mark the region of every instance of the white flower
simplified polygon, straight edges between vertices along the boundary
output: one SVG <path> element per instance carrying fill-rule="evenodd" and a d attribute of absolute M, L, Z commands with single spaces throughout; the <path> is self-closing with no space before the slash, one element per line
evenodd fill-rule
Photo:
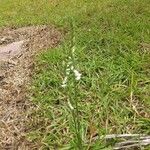
<path fill-rule="evenodd" d="M 81 75 L 83 75 L 76 70 L 73 70 L 74 74 L 75 74 L 76 80 L 80 80 L 81 79 Z"/>
<path fill-rule="evenodd" d="M 67 77 L 70 73 L 70 68 L 67 68 L 66 71 L 66 72 Z"/>

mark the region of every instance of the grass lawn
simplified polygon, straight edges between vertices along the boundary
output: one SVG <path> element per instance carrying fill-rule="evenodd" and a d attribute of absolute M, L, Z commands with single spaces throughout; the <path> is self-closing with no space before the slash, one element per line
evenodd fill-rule
<path fill-rule="evenodd" d="M 68 99 L 72 99 L 73 103 L 78 101 L 78 118 L 80 121 L 80 134 L 82 137 L 84 145 L 84 149 L 94 150 L 105 149 L 111 149 L 103 140 L 99 139 L 93 141 L 93 137 L 100 135 L 111 134 L 134 133 L 150 134 L 150 17 L 150 0 L 70 0 L 0 0 L 0 26 L 22 26 L 42 24 L 53 24 L 59 28 L 63 28 L 66 33 L 64 41 L 57 48 L 49 50 L 36 58 L 36 67 L 32 87 L 32 99 L 39 107 L 38 111 L 33 112 L 32 120 L 29 124 L 30 132 L 28 135 L 29 140 L 40 143 L 42 149 L 76 149 L 76 143 L 73 135 L 74 131 L 74 125 L 71 111 L 68 105 Z M 71 80 L 72 84 L 68 87 L 64 88 L 60 87 L 65 76 L 65 71 L 72 46 L 72 28 L 71 24 L 72 20 L 74 25 L 74 38 L 73 45 L 76 49 L 74 59 L 74 63 L 78 71 L 82 73 L 81 80 L 77 82 Z"/>

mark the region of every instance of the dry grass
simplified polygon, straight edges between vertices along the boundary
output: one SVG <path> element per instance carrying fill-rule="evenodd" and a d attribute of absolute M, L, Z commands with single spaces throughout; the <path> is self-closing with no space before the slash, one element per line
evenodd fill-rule
<path fill-rule="evenodd" d="M 29 149 L 28 144 L 25 144 L 24 134 L 25 134 L 27 128 L 24 123 L 27 122 L 28 114 L 31 110 L 35 109 L 33 104 L 28 101 L 26 90 L 30 80 L 34 66 L 34 62 L 33 59 L 35 55 L 45 49 L 49 48 L 54 47 L 59 44 L 60 40 L 61 40 L 62 36 L 61 32 L 60 32 L 53 27 L 43 26 L 32 26 L 30 27 L 25 27 L 17 29 L 18 28 L 6 28 L 0 29 L 1 38 L 5 37 L 7 39 L 4 42 L 5 45 L 12 42 L 17 41 L 24 40 L 26 41 L 23 47 L 24 50 L 18 55 L 14 57 L 10 57 L 9 61 L 7 60 L 3 60 L 6 65 L 0 70 L 3 77 L 0 83 L 0 126 L 0 145 L 1 149 Z M 11 62 L 16 62 L 12 65 Z"/>

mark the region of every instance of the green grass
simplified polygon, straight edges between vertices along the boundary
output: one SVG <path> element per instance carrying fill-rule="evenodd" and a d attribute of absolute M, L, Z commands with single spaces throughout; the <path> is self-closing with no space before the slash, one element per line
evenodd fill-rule
<path fill-rule="evenodd" d="M 143 133 L 150 134 L 150 69 L 149 65 L 150 59 L 150 49 L 141 46 L 142 43 L 150 44 L 150 23 L 149 19 L 150 11 L 150 0 L 95 0 L 64 0 L 60 1 L 56 0 L 0 0 L 0 26 L 20 26 L 42 24 L 54 24 L 59 27 L 63 27 L 68 33 L 64 42 L 58 47 L 48 51 L 37 58 L 37 62 L 36 69 L 33 81 L 33 94 L 32 98 L 34 102 L 40 106 L 40 110 L 33 114 L 33 121 L 30 125 L 31 129 L 29 136 L 30 140 L 41 143 L 41 149 L 60 149 L 66 147 L 68 150 L 73 145 L 75 150 L 74 139 L 72 133 L 74 130 L 72 122 L 72 116 L 68 110 L 67 98 L 68 99 L 67 91 L 61 87 L 62 81 L 65 75 L 65 69 L 67 60 L 71 47 L 70 48 L 71 32 L 70 21 L 73 17 L 75 24 L 75 36 L 76 38 L 75 45 L 77 49 L 76 54 L 76 65 L 78 69 L 82 74 L 82 78 L 76 86 L 78 90 L 76 94 L 79 104 L 81 129 L 81 133 L 84 141 L 89 140 L 89 137 L 95 133 L 102 135 L 114 133 Z M 98 140 L 84 145 L 86 150 L 88 148 L 95 150 L 104 149 L 105 142 Z"/>

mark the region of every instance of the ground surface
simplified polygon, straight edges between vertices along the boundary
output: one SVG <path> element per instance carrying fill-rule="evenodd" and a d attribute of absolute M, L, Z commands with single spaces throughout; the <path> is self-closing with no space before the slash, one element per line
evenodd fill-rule
<path fill-rule="evenodd" d="M 16 28 L 18 29 L 12 28 L 0 28 L 0 42 L 1 40 L 0 49 L 0 74 L 1 72 L 0 79 L 0 136 L 0 149 L 28 149 L 27 144 L 24 140 L 24 134 L 27 127 L 25 127 L 25 123 L 27 120 L 29 111 L 31 111 L 34 107 L 28 100 L 26 90 L 28 84 L 33 73 L 34 62 L 33 61 L 33 57 L 42 50 L 49 48 L 55 47 L 60 42 L 61 38 L 61 33 L 53 27 L 43 26 L 28 26 L 30 27 Z M 25 42 L 17 47 L 14 42 L 18 42 L 18 41 Z M 6 46 L 13 42 L 14 44 L 10 46 Z M 2 47 L 6 47 L 5 49 Z"/>
<path fill-rule="evenodd" d="M 82 73 L 82 77 L 80 81 L 77 85 L 78 90 L 76 95 L 79 102 L 81 127 L 82 138 L 85 145 L 85 149 L 99 150 L 100 149 L 112 149 L 98 138 L 101 135 L 123 133 L 140 133 L 150 134 L 150 64 L 150 22 L 149 18 L 150 12 L 150 0 L 97 0 L 93 1 L 89 0 L 32 0 L 0 0 L 0 26 L 18 26 L 16 27 L 24 26 L 46 24 L 53 24 L 58 27 L 62 27 L 68 33 L 64 42 L 61 46 L 49 51 L 43 53 L 40 57 L 36 58 L 35 68 L 32 83 L 31 98 L 34 103 L 38 105 L 38 109 L 32 112 L 32 116 L 28 117 L 28 135 L 26 139 L 32 143 L 36 143 L 42 149 L 59 149 L 63 148 L 70 149 L 75 146 L 75 141 L 73 135 L 73 128 L 72 117 L 68 110 L 68 105 L 67 101 L 69 92 L 61 87 L 62 81 L 66 75 L 64 74 L 71 48 L 70 44 L 72 29 L 70 22 L 74 22 L 75 30 L 75 36 L 76 58 L 75 60 L 77 69 Z M 5 108 L 9 106 L 6 103 L 2 113 L 5 114 Z"/>

